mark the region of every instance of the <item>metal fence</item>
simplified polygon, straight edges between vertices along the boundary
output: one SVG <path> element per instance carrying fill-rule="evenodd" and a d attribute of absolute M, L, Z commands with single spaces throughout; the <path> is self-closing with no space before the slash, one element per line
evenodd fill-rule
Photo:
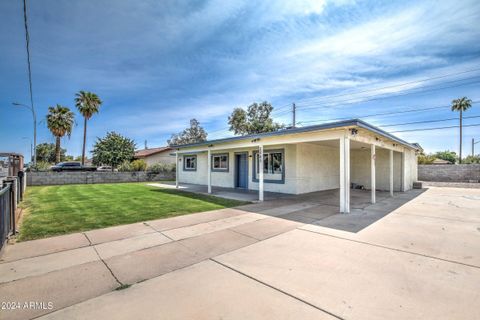
<path fill-rule="evenodd" d="M 15 227 L 15 207 L 16 197 L 14 193 L 14 182 L 8 182 L 4 183 L 0 190 L 0 250 L 2 249 L 6 241 L 10 234 L 14 233 Z"/>

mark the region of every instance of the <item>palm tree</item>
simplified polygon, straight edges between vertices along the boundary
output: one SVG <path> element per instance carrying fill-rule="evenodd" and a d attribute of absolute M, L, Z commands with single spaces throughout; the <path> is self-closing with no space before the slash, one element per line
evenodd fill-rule
<path fill-rule="evenodd" d="M 459 162 L 461 165 L 462 159 L 462 113 L 468 109 L 472 106 L 472 101 L 466 97 L 461 97 L 463 98 L 456 99 L 452 101 L 451 110 L 454 111 L 459 111 L 459 119 L 460 139 L 459 158 Z"/>
<path fill-rule="evenodd" d="M 99 112 L 99 108 L 102 103 L 100 99 L 95 93 L 83 91 L 79 91 L 76 95 L 75 101 L 78 111 L 83 115 L 84 119 L 84 134 L 83 138 L 82 159 L 82 165 L 84 164 L 85 158 L 86 139 L 87 127 L 87 122 L 94 114 Z"/>
<path fill-rule="evenodd" d="M 47 126 L 48 128 L 56 138 L 56 150 L 55 148 L 56 156 L 56 163 L 60 162 L 60 139 L 66 135 L 70 137 L 73 128 L 74 122 L 74 113 L 67 107 L 58 104 L 54 107 L 49 107 L 47 117 Z"/>

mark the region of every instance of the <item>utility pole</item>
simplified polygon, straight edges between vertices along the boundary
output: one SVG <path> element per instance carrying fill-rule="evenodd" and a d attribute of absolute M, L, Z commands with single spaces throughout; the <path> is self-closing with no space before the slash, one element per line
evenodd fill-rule
<path fill-rule="evenodd" d="M 292 127 L 295 128 L 296 128 L 296 106 L 294 102 L 292 105 Z"/>
<path fill-rule="evenodd" d="M 144 143 L 144 148 L 145 150 L 148 149 L 147 144 L 147 140 L 145 140 Z"/>
<path fill-rule="evenodd" d="M 475 144 L 476 144 L 480 143 L 480 141 L 475 142 L 475 140 L 476 139 L 472 138 L 472 157 L 475 156 Z"/>

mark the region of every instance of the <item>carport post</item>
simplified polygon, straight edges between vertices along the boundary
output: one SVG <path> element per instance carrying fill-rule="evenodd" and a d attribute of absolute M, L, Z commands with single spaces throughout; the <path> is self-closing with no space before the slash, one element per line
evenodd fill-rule
<path fill-rule="evenodd" d="M 376 203 L 376 148 L 374 144 L 372 144 L 371 147 L 371 202 L 372 204 Z"/>
<path fill-rule="evenodd" d="M 390 186 L 389 184 L 390 196 L 394 197 L 393 196 L 393 150 L 390 150 L 389 155 L 389 172 L 390 170 L 389 182 Z"/>
<path fill-rule="evenodd" d="M 258 177 L 259 183 L 258 181 L 259 197 L 259 201 L 264 201 L 264 175 L 263 164 L 264 166 L 263 159 L 263 145 L 260 145 L 259 148 L 258 157 L 259 155 L 258 168 Z M 256 161 L 255 158 L 254 161 Z"/>
<path fill-rule="evenodd" d="M 208 149 L 207 154 L 207 168 L 208 166 L 207 173 L 208 189 L 208 193 L 212 193 L 211 180 L 211 151 L 212 150 Z"/>
<path fill-rule="evenodd" d="M 178 190 L 179 186 L 179 161 L 178 152 L 175 152 L 176 165 L 175 169 L 176 167 L 176 187 Z"/>
<path fill-rule="evenodd" d="M 340 140 L 340 202 L 340 213 L 350 213 L 350 141 L 348 137 L 341 137 Z"/>

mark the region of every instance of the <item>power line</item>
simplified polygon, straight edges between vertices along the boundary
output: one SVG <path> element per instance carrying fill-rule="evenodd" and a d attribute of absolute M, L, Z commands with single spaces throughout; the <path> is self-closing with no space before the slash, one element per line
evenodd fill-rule
<path fill-rule="evenodd" d="M 471 82 L 465 83 L 461 83 L 456 85 L 450 86 L 445 86 L 437 88 L 433 88 L 425 90 L 419 90 L 411 92 L 405 92 L 391 95 L 379 96 L 378 95 L 374 96 L 370 96 L 362 97 L 340 101 L 339 101 L 334 104 L 326 105 L 322 105 L 325 103 L 319 103 L 301 106 L 299 106 L 299 110 L 319 109 L 340 107 L 349 104 L 357 104 L 372 101 L 379 100 L 408 95 L 415 94 L 419 94 L 439 90 L 452 88 L 479 83 L 480 81 L 476 80 Z M 369 98 L 372 97 L 371 99 L 358 100 L 364 98 Z M 422 88 L 416 88 L 419 89 L 424 89 Z"/>
<path fill-rule="evenodd" d="M 301 123 L 309 123 L 322 122 L 339 120 L 343 120 L 355 118 L 367 118 L 371 117 L 398 114 L 417 112 L 420 112 L 430 110 L 445 108 L 449 108 L 452 106 L 448 105 L 443 105 L 445 106 L 441 106 L 422 108 L 416 108 L 410 107 L 410 109 L 405 110 L 401 110 L 389 112 L 378 113 L 370 114 L 362 116 L 344 117 L 335 118 L 323 119 L 304 121 L 298 122 Z M 480 100 L 476 101 L 472 101 L 472 105 L 473 104 L 480 102 Z"/>
<path fill-rule="evenodd" d="M 366 90 L 356 92 L 344 93 L 343 94 L 326 96 L 323 98 L 332 98 L 350 95 L 362 93 L 370 92 L 398 87 L 407 85 L 411 84 L 420 83 L 428 81 L 435 80 L 452 76 L 454 76 L 477 71 L 480 71 L 480 67 L 476 69 L 472 69 L 463 71 L 462 72 L 446 74 L 439 76 L 427 78 L 420 80 L 412 81 L 394 85 L 382 87 Z M 300 100 L 298 102 L 314 100 L 318 100 L 318 97 L 314 97 L 312 98 L 308 98 Z"/>
<path fill-rule="evenodd" d="M 433 128 L 429 128 L 413 129 L 404 130 L 396 131 L 391 131 L 390 133 L 408 132 L 417 131 L 424 131 L 437 130 L 446 129 L 457 128 L 460 126 L 458 125 L 454 126 L 438 127 Z M 475 127 L 480 126 L 480 123 L 476 124 L 464 125 L 461 127 Z"/>
<path fill-rule="evenodd" d="M 26 46 L 27 56 L 28 73 L 29 83 L 30 100 L 32 110 L 34 107 L 33 97 L 32 82 L 31 62 L 30 60 L 30 49 L 29 44 L 30 40 L 28 28 L 27 11 L 27 9 L 26 0 L 23 0 L 24 25 L 25 29 Z"/>
<path fill-rule="evenodd" d="M 386 127 L 399 126 L 415 124 L 431 123 L 449 121 L 458 120 L 459 118 L 457 117 L 455 118 L 442 119 L 436 120 L 432 120 L 418 121 L 405 123 L 391 124 L 380 126 L 381 127 Z M 468 117 L 463 117 L 463 119 L 480 118 L 480 116 L 470 116 Z"/>

